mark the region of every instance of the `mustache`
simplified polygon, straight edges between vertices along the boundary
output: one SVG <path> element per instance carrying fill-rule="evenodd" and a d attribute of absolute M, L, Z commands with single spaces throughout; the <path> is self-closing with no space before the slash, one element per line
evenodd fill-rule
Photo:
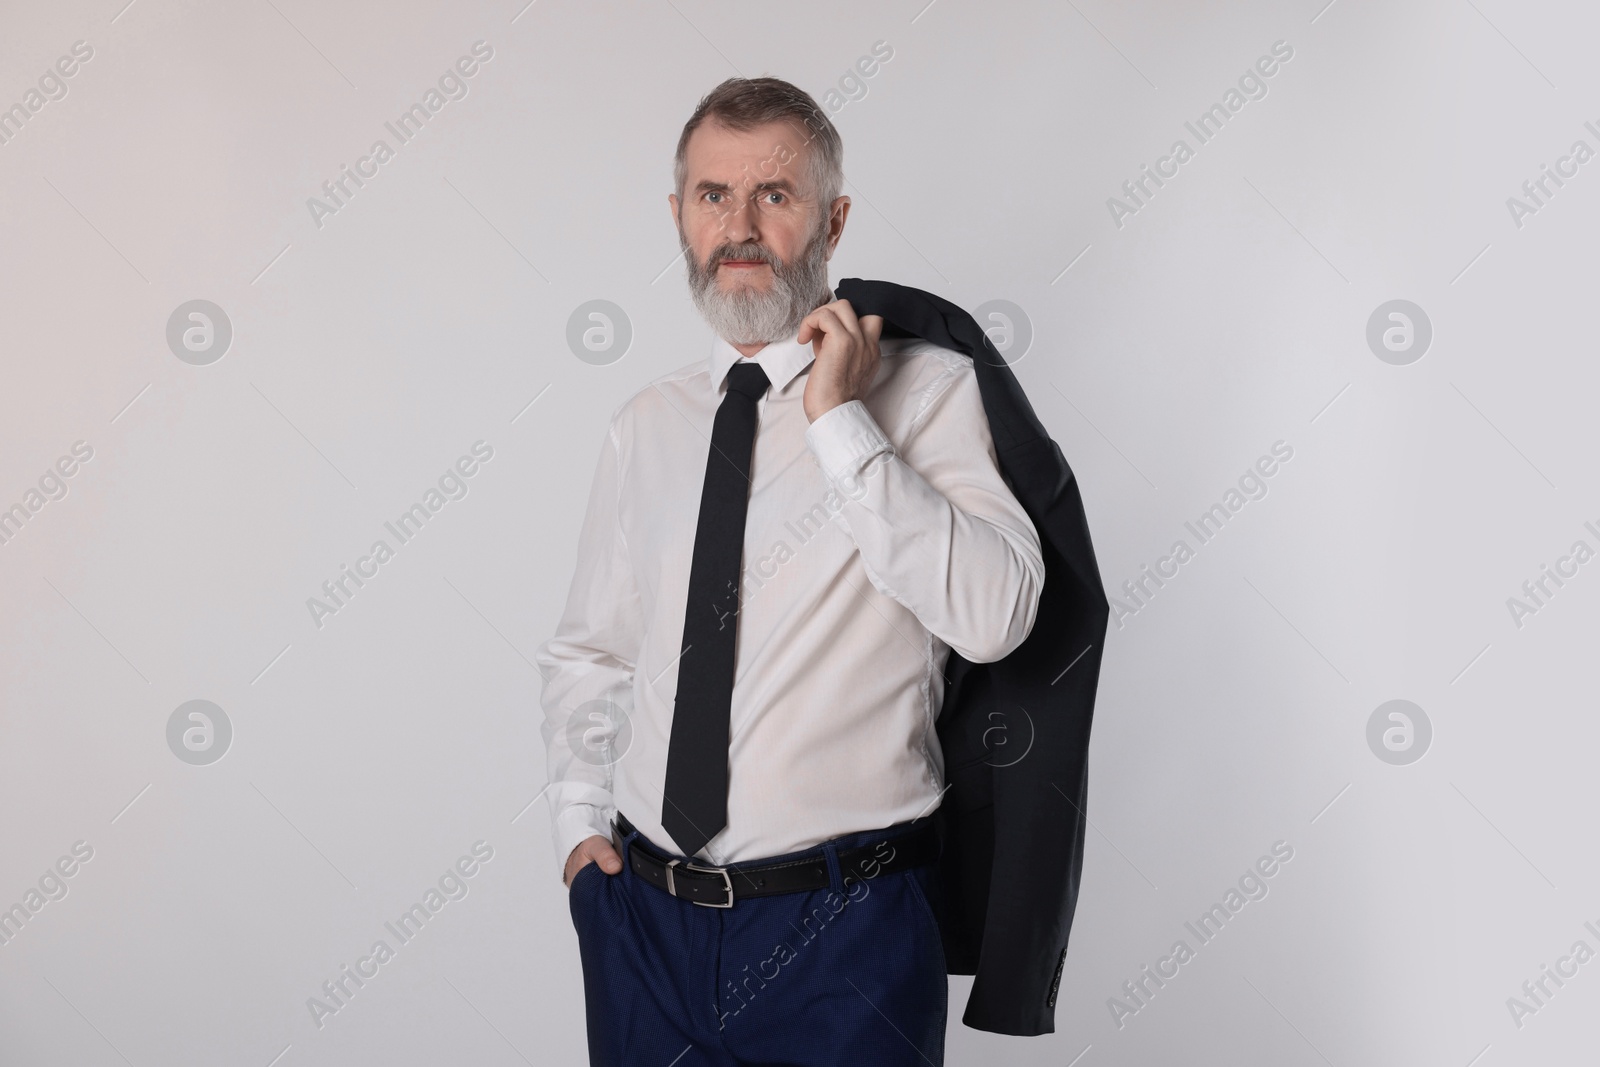
<path fill-rule="evenodd" d="M 719 246 L 708 255 L 705 270 L 710 271 L 726 260 L 758 260 L 766 263 L 776 271 L 784 267 L 782 261 L 768 249 L 758 244 L 748 242 L 739 244 L 724 244 Z"/>

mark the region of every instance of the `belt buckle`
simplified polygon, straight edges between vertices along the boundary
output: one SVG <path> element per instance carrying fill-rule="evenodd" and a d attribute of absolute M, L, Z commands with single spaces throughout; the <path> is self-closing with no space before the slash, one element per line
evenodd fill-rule
<path fill-rule="evenodd" d="M 679 859 L 672 859 L 667 862 L 666 869 L 667 888 L 669 893 L 677 899 L 673 869 L 680 866 L 687 870 L 718 874 L 722 877 L 726 894 L 726 903 L 715 903 L 690 900 L 693 905 L 716 908 L 732 908 L 734 900 L 731 878 L 726 868 L 704 866 Z"/>

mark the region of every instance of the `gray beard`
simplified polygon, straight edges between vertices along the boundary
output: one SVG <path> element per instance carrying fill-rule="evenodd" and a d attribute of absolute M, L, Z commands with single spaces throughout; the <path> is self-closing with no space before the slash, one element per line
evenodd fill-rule
<path fill-rule="evenodd" d="M 686 254 L 689 288 L 697 309 L 719 337 L 733 344 L 757 344 L 793 339 L 806 315 L 832 298 L 828 284 L 826 251 L 827 219 L 792 265 L 785 265 L 767 249 L 754 243 L 720 245 L 710 253 L 703 267 L 689 249 L 680 227 L 680 242 Z M 730 293 L 721 291 L 717 278 L 717 265 L 725 259 L 761 259 L 770 265 L 774 284 L 765 292 L 744 286 Z"/>

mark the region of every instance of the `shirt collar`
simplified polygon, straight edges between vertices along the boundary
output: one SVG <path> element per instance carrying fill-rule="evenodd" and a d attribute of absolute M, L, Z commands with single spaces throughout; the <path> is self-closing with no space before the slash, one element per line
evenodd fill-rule
<path fill-rule="evenodd" d="M 760 365 L 770 381 L 772 392 L 780 392 L 811 364 L 815 356 L 810 344 L 801 344 L 794 338 L 781 341 L 770 342 L 748 360 Z M 708 364 L 713 390 L 721 393 L 729 369 L 744 357 L 727 341 L 719 337 L 714 341 Z"/>

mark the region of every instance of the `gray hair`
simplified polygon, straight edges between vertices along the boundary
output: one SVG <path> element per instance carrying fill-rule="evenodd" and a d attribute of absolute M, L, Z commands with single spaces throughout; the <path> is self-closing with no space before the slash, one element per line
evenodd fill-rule
<path fill-rule="evenodd" d="M 810 95 L 787 81 L 771 77 L 745 78 L 726 79 L 702 99 L 684 127 L 676 148 L 674 164 L 674 178 L 677 195 L 682 199 L 687 175 L 686 152 L 692 132 L 708 119 L 733 130 L 745 131 L 776 121 L 786 120 L 800 124 L 806 132 L 806 143 L 811 146 L 810 177 L 813 188 L 819 192 L 823 215 L 842 189 L 842 141 L 834 125 Z"/>

